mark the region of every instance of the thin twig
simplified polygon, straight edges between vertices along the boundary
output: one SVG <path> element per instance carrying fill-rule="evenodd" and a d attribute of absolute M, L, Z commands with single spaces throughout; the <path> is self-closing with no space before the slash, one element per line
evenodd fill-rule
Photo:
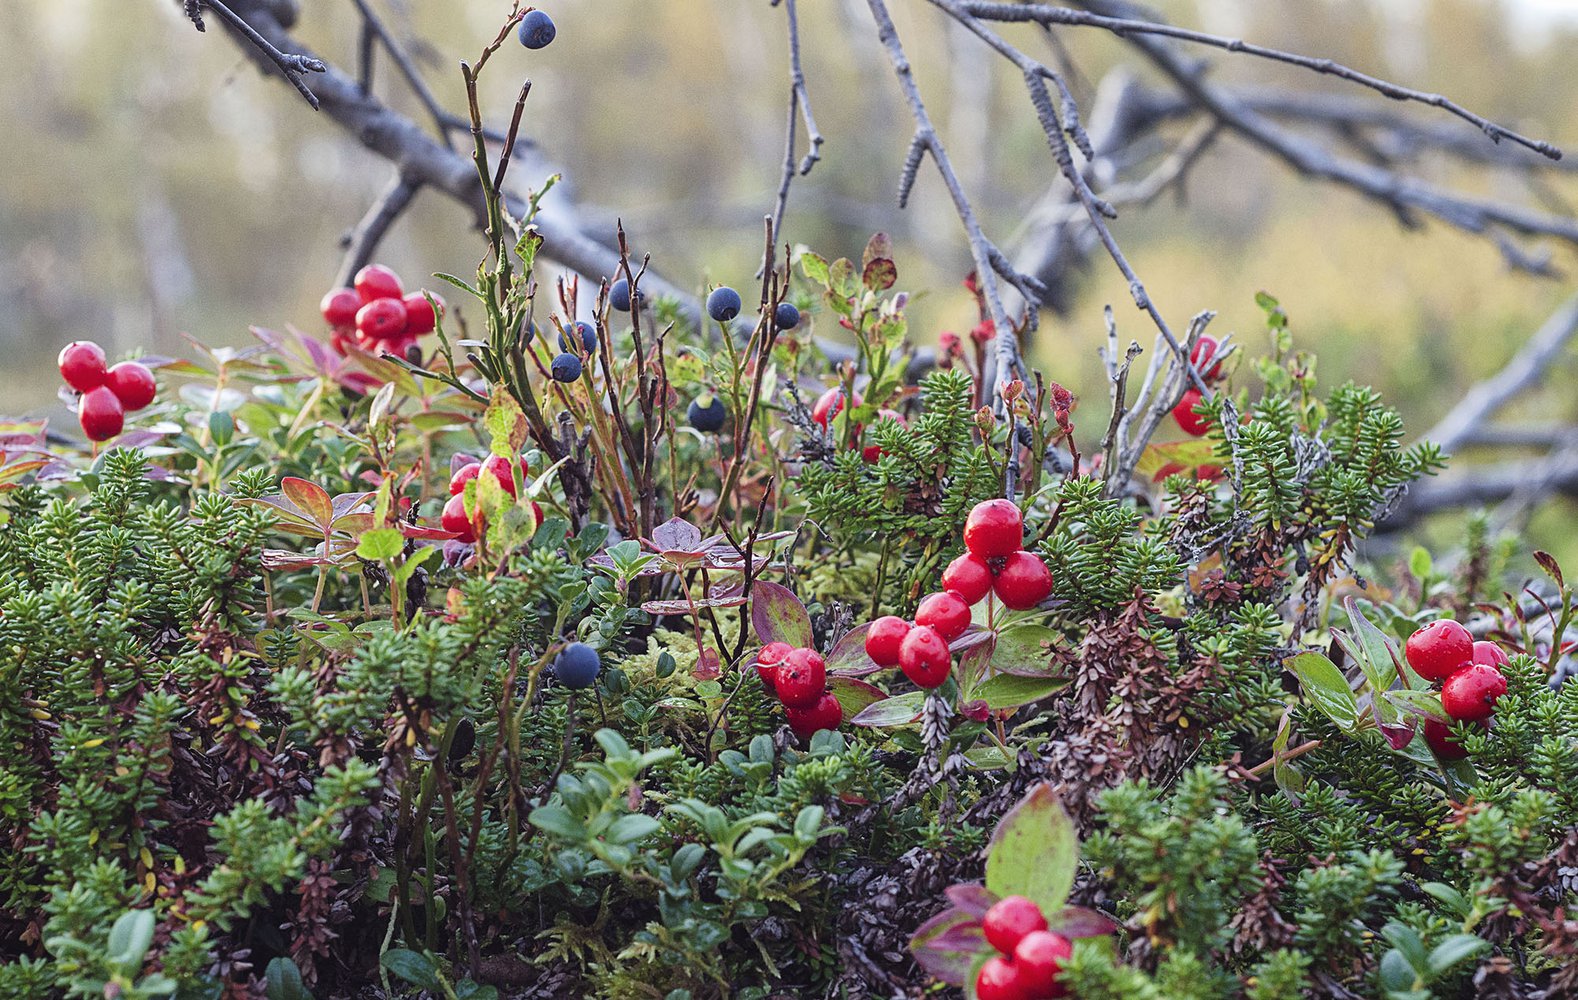
<path fill-rule="evenodd" d="M 797 4 L 797 0 L 771 0 L 774 7 L 781 2 L 786 9 L 787 33 L 790 67 L 790 87 L 785 156 L 773 217 L 773 232 L 781 233 L 790 189 L 795 173 L 806 177 L 821 158 L 820 150 L 824 140 L 816 124 L 811 106 L 802 65 Z M 809 145 L 804 157 L 796 165 L 797 127 L 803 116 Z M 761 277 L 768 265 L 765 260 L 756 277 Z"/>
<path fill-rule="evenodd" d="M 319 99 L 301 78 L 308 73 L 324 73 L 328 70 L 325 63 L 313 57 L 284 52 L 259 33 L 248 21 L 232 11 L 220 0 L 200 0 L 203 4 L 220 16 L 227 24 L 244 37 L 274 65 L 288 79 L 315 110 L 320 108 Z"/>

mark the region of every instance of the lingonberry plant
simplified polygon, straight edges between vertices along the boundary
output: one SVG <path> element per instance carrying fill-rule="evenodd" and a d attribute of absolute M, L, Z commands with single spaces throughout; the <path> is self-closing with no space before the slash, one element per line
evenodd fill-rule
<path fill-rule="evenodd" d="M 981 321 L 920 376 L 891 241 L 874 236 L 855 260 L 765 243 L 759 286 L 711 288 L 701 305 L 642 290 L 645 268 L 622 252 L 616 274 L 545 279 L 532 215 L 551 182 L 514 218 L 500 190 L 508 169 L 477 121 L 476 168 L 487 211 L 487 252 L 475 276 L 443 275 L 452 303 L 372 264 L 322 300 L 322 331 L 254 329 L 258 345 L 113 364 L 90 342 L 68 345 L 59 362 L 91 447 L 72 448 L 40 422 L 7 421 L 0 445 L 0 855 L 1 997 L 571 997 L 975 996 L 976 1000 L 1566 996 L 1578 991 L 1578 934 L 1569 915 L 1578 865 L 1578 689 L 1566 683 L 1574 596 L 1554 558 L 1535 552 L 1540 582 L 1476 519 L 1452 573 L 1420 550 L 1403 567 L 1365 562 L 1360 542 L 1442 456 L 1405 440 L 1399 416 L 1362 385 L 1321 390 L 1279 304 L 1265 295 L 1266 350 L 1197 335 L 1155 362 L 1162 398 L 1132 469 L 1114 444 L 1124 408 L 1085 420 L 1090 404 L 1034 372 L 992 372 L 987 349 L 1005 336 L 973 275 L 965 284 Z M 554 40 L 552 20 L 520 8 L 466 74 L 468 89 L 512 35 L 534 49 Z M 824 345 L 836 333 L 854 348 L 835 363 Z"/>

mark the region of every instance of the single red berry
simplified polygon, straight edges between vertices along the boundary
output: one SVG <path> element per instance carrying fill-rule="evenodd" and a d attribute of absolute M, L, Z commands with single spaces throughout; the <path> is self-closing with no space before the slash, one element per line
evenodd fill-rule
<path fill-rule="evenodd" d="M 481 471 L 487 473 L 498 481 L 507 493 L 512 497 L 516 497 L 516 486 L 509 460 L 498 455 L 492 455 L 482 463 Z M 529 468 L 525 459 L 521 458 L 519 462 L 523 479 L 529 474 Z"/>
<path fill-rule="evenodd" d="M 1039 906 L 1027 897 L 1013 895 L 1003 898 L 988 909 L 982 918 L 982 929 L 988 943 L 1004 954 L 1012 954 L 1022 939 L 1033 931 L 1046 931 L 1048 924 Z"/>
<path fill-rule="evenodd" d="M 102 349 L 95 343 L 88 341 L 80 341 L 67 344 L 58 355 L 58 367 L 63 380 L 74 390 L 85 393 L 104 384 L 107 377 L 106 357 Z"/>
<path fill-rule="evenodd" d="M 1441 694 L 1442 706 L 1448 715 L 1458 721 L 1476 721 L 1488 718 L 1494 712 L 1494 702 L 1507 691 L 1507 680 L 1495 667 L 1484 664 L 1472 663 L 1455 673 L 1444 682 Z"/>
<path fill-rule="evenodd" d="M 1450 725 L 1433 718 L 1426 718 L 1423 727 L 1423 735 L 1431 750 L 1442 760 L 1454 760 L 1466 758 L 1468 752 L 1451 734 Z"/>
<path fill-rule="evenodd" d="M 910 623 L 899 617 L 890 615 L 881 617 L 873 621 L 868 629 L 865 639 L 865 649 L 867 654 L 879 667 L 891 667 L 899 664 L 901 644 L 912 628 Z"/>
<path fill-rule="evenodd" d="M 916 626 L 932 626 L 946 642 L 951 642 L 965 632 L 971 623 L 970 607 L 962 597 L 948 590 L 925 597 L 919 604 L 915 618 Z"/>
<path fill-rule="evenodd" d="M 844 408 L 846 400 L 844 387 L 835 386 L 822 394 L 814 404 L 812 410 L 812 419 L 825 430 Z M 857 392 L 854 396 L 854 406 L 859 407 L 864 401 Z"/>
<path fill-rule="evenodd" d="M 890 409 L 881 409 L 873 425 L 888 421 L 896 422 L 900 427 L 906 427 L 907 424 L 902 415 Z M 863 460 L 868 464 L 875 464 L 886 452 L 875 444 L 863 446 L 862 454 Z"/>
<path fill-rule="evenodd" d="M 473 526 L 466 513 L 463 495 L 454 495 L 447 501 L 443 509 L 441 523 L 443 530 L 456 533 L 459 541 L 469 543 L 476 541 Z"/>
<path fill-rule="evenodd" d="M 79 423 L 89 439 L 99 443 L 119 435 L 124 427 L 124 407 L 114 393 L 107 387 L 102 386 L 85 392 L 80 400 L 78 408 Z"/>
<path fill-rule="evenodd" d="M 449 491 L 452 497 L 463 493 L 466 483 L 477 478 L 483 466 L 478 462 L 471 462 L 456 470 L 452 476 L 449 486 Z"/>
<path fill-rule="evenodd" d="M 1026 551 L 1017 551 L 1007 557 L 994 582 L 994 591 L 1001 602 L 1008 608 L 1015 610 L 1026 610 L 1034 607 L 1049 596 L 1053 587 L 1052 574 L 1042 559 L 1034 554 Z"/>
<path fill-rule="evenodd" d="M 407 315 L 407 332 L 414 336 L 424 335 L 433 331 L 436 327 L 437 316 L 445 315 L 446 305 L 443 299 L 434 293 L 414 292 L 403 297 L 403 301 Z M 436 312 L 426 296 L 432 296 L 438 307 Z"/>
<path fill-rule="evenodd" d="M 320 302 L 320 310 L 325 320 L 332 327 L 352 325 L 363 301 L 355 288 L 338 288 L 327 293 Z"/>
<path fill-rule="evenodd" d="M 808 648 L 792 649 L 778 668 L 775 680 L 775 687 L 780 701 L 788 708 L 808 709 L 814 706 L 826 690 L 825 662 L 817 652 Z"/>
<path fill-rule="evenodd" d="M 977 1000 L 1029 1000 L 1019 967 L 1009 959 L 994 956 L 985 962 L 977 975 L 975 993 Z"/>
<path fill-rule="evenodd" d="M 399 277 L 390 269 L 381 265 L 373 264 L 365 267 L 355 275 L 353 284 L 361 302 L 364 304 L 381 299 L 400 299 L 404 293 Z"/>
<path fill-rule="evenodd" d="M 968 515 L 963 533 L 963 539 L 968 551 L 985 559 L 1007 556 L 1023 547 L 1023 520 L 1019 508 L 1010 500 L 999 498 L 978 503 Z"/>
<path fill-rule="evenodd" d="M 841 706 L 835 695 L 825 690 L 809 708 L 786 707 L 787 721 L 797 736 L 807 739 L 819 730 L 837 731 L 842 721 L 843 714 Z"/>
<path fill-rule="evenodd" d="M 406 331 L 407 319 L 405 307 L 398 299 L 376 299 L 362 306 L 356 317 L 356 325 L 359 331 L 372 340 L 381 341 L 393 341 L 403 336 Z"/>
<path fill-rule="evenodd" d="M 376 353 L 387 353 L 408 360 L 412 360 L 412 349 L 417 348 L 417 338 L 408 332 L 396 337 L 383 341 Z"/>
<path fill-rule="evenodd" d="M 1182 430 L 1190 436 L 1199 437 L 1206 434 L 1212 423 L 1210 419 L 1194 412 L 1195 407 L 1200 403 L 1203 397 L 1198 389 L 1190 388 L 1185 393 L 1182 399 L 1172 411 L 1173 416 Z"/>
<path fill-rule="evenodd" d="M 757 655 L 756 664 L 759 676 L 770 685 L 774 683 L 776 672 L 778 667 L 793 649 L 787 642 L 772 642 L 763 647 Z"/>
<path fill-rule="evenodd" d="M 1415 631 L 1405 642 L 1404 653 L 1411 668 L 1420 676 L 1431 681 L 1443 681 L 1473 659 L 1474 641 L 1467 629 L 1455 620 L 1441 619 L 1430 623 Z"/>
<path fill-rule="evenodd" d="M 911 629 L 901 644 L 899 664 L 905 675 L 920 688 L 930 689 L 941 686 L 949 676 L 951 665 L 951 657 L 947 642 L 933 627 L 921 625 Z"/>
<path fill-rule="evenodd" d="M 985 558 L 967 551 L 952 561 L 943 572 L 941 581 L 943 588 L 960 596 L 968 605 L 975 605 L 992 590 L 993 575 Z"/>
<path fill-rule="evenodd" d="M 1025 990 L 1024 995 L 1032 1000 L 1052 1000 L 1066 995 L 1066 988 L 1056 981 L 1064 964 L 1072 956 L 1072 945 L 1068 938 L 1048 931 L 1038 930 L 1025 934 L 1013 951 L 1013 962 L 1018 967 Z"/>
<path fill-rule="evenodd" d="M 1510 659 L 1502 649 L 1493 642 L 1486 640 L 1478 640 L 1473 643 L 1472 662 L 1487 665 L 1499 669 L 1510 664 Z"/>
<path fill-rule="evenodd" d="M 330 347 L 343 357 L 349 355 L 351 345 L 356 343 L 356 331 L 353 324 L 335 326 L 330 335 Z"/>
<path fill-rule="evenodd" d="M 143 409 L 156 398 L 157 388 L 152 372 L 145 366 L 137 362 L 129 361 L 116 364 L 108 370 L 105 386 L 113 392 L 126 410 L 133 411 Z"/>
<path fill-rule="evenodd" d="M 1220 375 L 1222 362 L 1218 360 L 1213 365 L 1212 360 L 1218 352 L 1219 342 L 1213 337 L 1206 335 L 1200 338 L 1195 347 L 1191 352 L 1190 361 L 1200 372 L 1202 379 L 1209 381 L 1215 379 Z"/>

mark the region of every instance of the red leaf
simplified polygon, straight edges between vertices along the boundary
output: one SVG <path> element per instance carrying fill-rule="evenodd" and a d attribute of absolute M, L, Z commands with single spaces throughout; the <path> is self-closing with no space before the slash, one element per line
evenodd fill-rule
<path fill-rule="evenodd" d="M 332 499 L 323 488 L 309 481 L 295 477 L 285 477 L 282 481 L 282 491 L 285 497 L 326 532 L 331 528 L 335 513 Z"/>
<path fill-rule="evenodd" d="M 785 642 L 794 647 L 806 647 L 811 645 L 813 637 L 809 614 L 794 592 L 779 584 L 758 581 L 754 583 L 751 598 L 751 619 L 758 638 L 764 644 L 779 641 Z"/>

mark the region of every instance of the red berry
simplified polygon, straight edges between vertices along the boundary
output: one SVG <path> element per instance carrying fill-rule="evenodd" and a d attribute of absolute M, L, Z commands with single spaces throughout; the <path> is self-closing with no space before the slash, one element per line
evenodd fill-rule
<path fill-rule="evenodd" d="M 981 968 L 977 976 L 975 990 L 976 1000 L 1030 1000 L 1019 969 L 1011 960 L 1001 957 L 991 957 Z"/>
<path fill-rule="evenodd" d="M 101 442 L 119 435 L 124 427 L 124 409 L 122 403 L 108 387 L 101 386 L 90 390 L 82 395 L 78 408 L 79 422 L 86 436 L 92 441 Z"/>
<path fill-rule="evenodd" d="M 436 317 L 445 313 L 446 305 L 443 299 L 434 293 L 414 292 L 403 297 L 403 301 L 407 314 L 407 332 L 414 336 L 424 335 L 433 331 L 436 327 Z M 430 293 L 438 307 L 437 313 L 426 298 Z"/>
<path fill-rule="evenodd" d="M 350 354 L 349 346 L 356 343 L 356 332 L 353 324 L 334 326 L 330 336 L 330 346 L 343 357 Z"/>
<path fill-rule="evenodd" d="M 1218 352 L 1219 342 L 1213 337 L 1207 335 L 1201 337 L 1191 352 L 1190 361 L 1200 372 L 1202 379 L 1209 381 L 1215 379 L 1220 375 L 1222 362 L 1217 360 L 1213 365 L 1211 362 Z"/>
<path fill-rule="evenodd" d="M 967 552 L 953 560 L 943 572 L 941 582 L 944 589 L 955 593 L 970 605 L 976 604 L 992 590 L 993 575 L 985 559 L 973 553 Z"/>
<path fill-rule="evenodd" d="M 417 338 L 408 332 L 397 337 L 383 341 L 379 352 L 410 360 L 411 349 L 417 347 Z"/>
<path fill-rule="evenodd" d="M 1052 574 L 1041 558 L 1027 551 L 1017 551 L 1008 556 L 994 582 L 994 590 L 999 600 L 1008 608 L 1015 610 L 1026 610 L 1034 607 L 1049 596 L 1053 587 Z"/>
<path fill-rule="evenodd" d="M 347 326 L 354 323 L 355 317 L 363 302 L 355 288 L 338 288 L 327 293 L 320 302 L 320 310 L 325 320 L 333 327 Z"/>
<path fill-rule="evenodd" d="M 1032 1000 L 1050 1000 L 1066 995 L 1066 989 L 1056 981 L 1064 964 L 1072 956 L 1072 944 L 1065 936 L 1038 929 L 1025 935 L 1013 950 L 1013 963 L 1018 967 L 1025 990 L 1024 995 Z"/>
<path fill-rule="evenodd" d="M 360 300 L 364 304 L 377 300 L 389 298 L 399 299 L 404 295 L 400 280 L 393 270 L 381 265 L 373 264 L 365 267 L 355 275 L 354 286 Z"/>
<path fill-rule="evenodd" d="M 812 419 L 825 430 L 843 409 L 846 401 L 844 388 L 836 385 L 821 395 L 812 407 Z M 854 396 L 854 405 L 858 408 L 864 401 L 857 392 Z"/>
<path fill-rule="evenodd" d="M 481 464 L 481 471 L 487 473 L 498 481 L 511 497 L 516 497 L 516 488 L 510 461 L 500 456 L 492 455 Z M 523 457 L 520 461 L 521 473 L 523 478 L 529 474 L 529 466 Z"/>
<path fill-rule="evenodd" d="M 943 684 L 949 675 L 951 667 L 951 657 L 947 642 L 933 627 L 923 625 L 912 628 L 901 643 L 899 664 L 905 675 L 918 686 L 927 689 L 933 689 Z"/>
<path fill-rule="evenodd" d="M 946 642 L 950 642 L 962 635 L 971 623 L 970 607 L 960 596 L 946 590 L 924 598 L 919 605 L 914 619 L 917 626 L 932 626 Z"/>
<path fill-rule="evenodd" d="M 836 731 L 843 720 L 842 708 L 836 697 L 829 691 L 824 691 L 818 699 L 808 708 L 786 707 L 786 715 L 789 725 L 796 734 L 804 740 L 820 730 Z"/>
<path fill-rule="evenodd" d="M 817 652 L 808 648 L 792 649 L 778 668 L 775 680 L 775 687 L 779 698 L 786 708 L 808 709 L 813 707 L 826 690 L 825 662 Z"/>
<path fill-rule="evenodd" d="M 1173 410 L 1172 414 L 1182 430 L 1190 436 L 1199 437 L 1206 434 L 1211 425 L 1211 420 L 1207 417 L 1194 413 L 1194 409 L 1201 401 L 1203 397 L 1199 390 L 1190 387 L 1185 393 L 1182 399 Z"/>
<path fill-rule="evenodd" d="M 152 372 L 145 366 L 137 362 L 128 361 L 116 364 L 108 370 L 105 386 L 113 392 L 126 410 L 135 411 L 146 407 L 155 399 L 157 388 Z"/>
<path fill-rule="evenodd" d="M 865 649 L 867 654 L 879 667 L 891 667 L 899 664 L 901 644 L 912 628 L 910 623 L 899 617 L 890 615 L 879 618 L 872 622 L 865 637 Z"/>
<path fill-rule="evenodd" d="M 1450 619 L 1441 619 L 1430 623 L 1417 630 L 1406 640 L 1404 650 L 1406 659 L 1413 670 L 1427 681 L 1443 681 L 1473 659 L 1474 642 L 1470 633 L 1459 623 Z"/>
<path fill-rule="evenodd" d="M 58 365 L 61 376 L 72 389 L 84 393 L 103 385 L 107 376 L 106 357 L 102 349 L 94 342 L 81 341 L 70 343 L 63 348 L 58 357 Z"/>
<path fill-rule="evenodd" d="M 1510 659 L 1500 647 L 1493 642 L 1486 640 L 1480 640 L 1473 643 L 1472 662 L 1487 665 L 1499 669 L 1510 664 Z"/>
<path fill-rule="evenodd" d="M 985 501 L 975 506 L 967 517 L 962 539 L 970 552 L 985 559 L 1007 556 L 1023 547 L 1023 519 L 1018 507 L 1012 501 L 1000 498 Z"/>
<path fill-rule="evenodd" d="M 1444 760 L 1464 759 L 1469 753 L 1456 739 L 1452 738 L 1449 725 L 1434 718 L 1427 718 L 1424 723 L 1423 734 L 1428 745 L 1437 756 Z"/>
<path fill-rule="evenodd" d="M 873 444 L 864 446 L 862 453 L 863 460 L 868 464 L 875 464 L 886 452 L 877 445 Z M 902 415 L 895 411 L 888 409 L 879 410 L 877 419 L 874 424 L 892 420 L 902 427 L 908 426 Z"/>
<path fill-rule="evenodd" d="M 475 541 L 474 529 L 466 513 L 463 495 L 454 495 L 444 506 L 441 519 L 442 530 L 457 533 L 459 541 L 470 543 Z"/>
<path fill-rule="evenodd" d="M 449 491 L 452 497 L 463 493 L 466 483 L 477 478 L 483 466 L 478 462 L 471 462 L 456 470 L 452 476 L 449 486 Z"/>
<path fill-rule="evenodd" d="M 772 642 L 763 647 L 757 655 L 756 663 L 759 676 L 770 685 L 774 683 L 777 668 L 793 649 L 787 642 Z"/>
<path fill-rule="evenodd" d="M 398 339 L 406 333 L 407 319 L 405 307 L 398 299 L 377 299 L 362 306 L 356 316 L 356 328 L 366 336 L 374 340 L 386 341 Z"/>
<path fill-rule="evenodd" d="M 1494 712 L 1494 702 L 1507 691 L 1507 680 L 1495 667 L 1484 664 L 1471 663 L 1448 678 L 1443 685 L 1441 694 L 1442 706 L 1448 715 L 1458 721 L 1476 721 L 1488 718 Z"/>
<path fill-rule="evenodd" d="M 1046 931 L 1048 924 L 1038 905 L 1027 897 L 1014 895 L 1003 898 L 987 910 L 982 919 L 982 929 L 988 943 L 1004 954 L 1012 954 L 1023 938 L 1034 931 Z"/>

